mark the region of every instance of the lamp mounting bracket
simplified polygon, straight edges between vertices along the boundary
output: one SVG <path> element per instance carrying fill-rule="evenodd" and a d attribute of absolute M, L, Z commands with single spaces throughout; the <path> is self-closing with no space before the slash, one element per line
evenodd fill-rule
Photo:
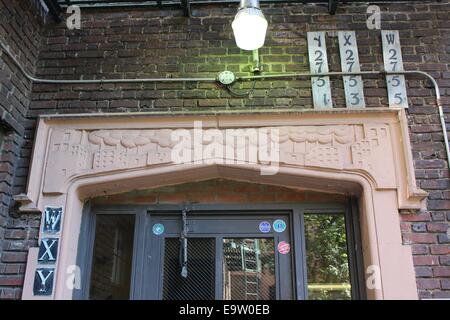
<path fill-rule="evenodd" d="M 181 6 L 184 12 L 185 16 L 190 18 L 192 16 L 191 13 L 191 4 L 190 0 L 181 0 Z"/>
<path fill-rule="evenodd" d="M 340 0 L 328 0 L 328 6 L 329 14 L 331 15 L 335 15 L 338 7 L 339 1 Z"/>

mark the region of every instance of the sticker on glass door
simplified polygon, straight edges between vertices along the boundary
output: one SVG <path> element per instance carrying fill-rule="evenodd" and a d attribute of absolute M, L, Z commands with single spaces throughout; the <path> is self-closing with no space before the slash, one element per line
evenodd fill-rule
<path fill-rule="evenodd" d="M 153 233 L 158 236 L 163 234 L 165 229 L 164 225 L 157 223 L 159 224 L 155 224 L 152 229 L 153 229 Z"/>
<path fill-rule="evenodd" d="M 289 253 L 291 248 L 290 249 L 290 244 L 284 241 L 282 241 L 278 244 L 277 248 L 279 253 L 285 255 Z"/>
<path fill-rule="evenodd" d="M 284 232 L 286 229 L 286 223 L 285 221 L 281 219 L 277 219 L 273 224 L 273 228 L 275 232 L 280 233 Z"/>

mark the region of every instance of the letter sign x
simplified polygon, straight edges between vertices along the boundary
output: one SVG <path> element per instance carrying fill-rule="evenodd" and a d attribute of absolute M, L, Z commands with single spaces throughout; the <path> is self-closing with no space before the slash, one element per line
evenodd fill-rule
<path fill-rule="evenodd" d="M 58 239 L 50 238 L 46 239 L 42 239 L 39 251 L 39 256 L 38 261 L 42 263 L 44 263 L 55 262 L 56 260 L 58 243 Z"/>

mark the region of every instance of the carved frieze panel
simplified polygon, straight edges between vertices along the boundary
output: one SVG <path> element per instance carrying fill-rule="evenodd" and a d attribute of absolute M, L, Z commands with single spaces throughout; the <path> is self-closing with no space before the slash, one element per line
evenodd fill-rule
<path fill-rule="evenodd" d="M 181 140 L 174 138 L 174 129 L 136 129 L 124 130 L 110 129 L 94 130 L 66 129 L 68 130 L 52 130 L 44 183 L 44 193 L 62 193 L 65 182 L 72 177 L 88 173 L 103 172 L 174 163 L 173 154 Z M 382 177 L 380 187 L 395 187 L 395 175 L 389 126 L 383 124 L 375 125 L 357 124 L 349 125 L 287 126 L 258 128 L 259 132 L 267 129 L 269 145 L 276 146 L 280 154 L 275 158 L 279 165 L 326 168 L 337 170 L 365 170 L 375 177 Z M 230 142 L 225 129 L 210 129 L 210 135 L 205 128 L 204 135 L 209 137 L 199 141 L 194 139 L 182 145 L 181 150 L 191 154 L 192 162 L 200 160 L 195 154 L 199 143 L 204 150 L 208 147 L 217 146 L 221 151 L 212 158 L 216 162 L 230 160 L 229 148 L 233 149 L 231 158 L 245 149 L 245 160 L 250 164 L 266 164 L 267 160 L 250 154 L 251 147 L 260 147 L 261 134 L 256 139 L 248 138 L 242 143 Z M 192 137 L 196 135 L 194 129 L 186 130 L 182 129 Z M 247 130 L 257 130 L 254 128 L 242 128 L 243 132 Z M 204 160 L 209 157 L 202 154 Z"/>

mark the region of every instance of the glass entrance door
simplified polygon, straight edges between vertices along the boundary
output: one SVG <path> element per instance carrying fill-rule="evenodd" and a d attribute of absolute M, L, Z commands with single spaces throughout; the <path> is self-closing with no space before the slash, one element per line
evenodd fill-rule
<path fill-rule="evenodd" d="M 256 300 L 293 299 L 291 231 L 288 215 L 248 215 L 188 214 L 186 221 L 186 241 L 183 237 L 183 222 L 181 213 L 152 215 L 146 233 L 145 295 L 149 299 L 180 300 Z"/>

